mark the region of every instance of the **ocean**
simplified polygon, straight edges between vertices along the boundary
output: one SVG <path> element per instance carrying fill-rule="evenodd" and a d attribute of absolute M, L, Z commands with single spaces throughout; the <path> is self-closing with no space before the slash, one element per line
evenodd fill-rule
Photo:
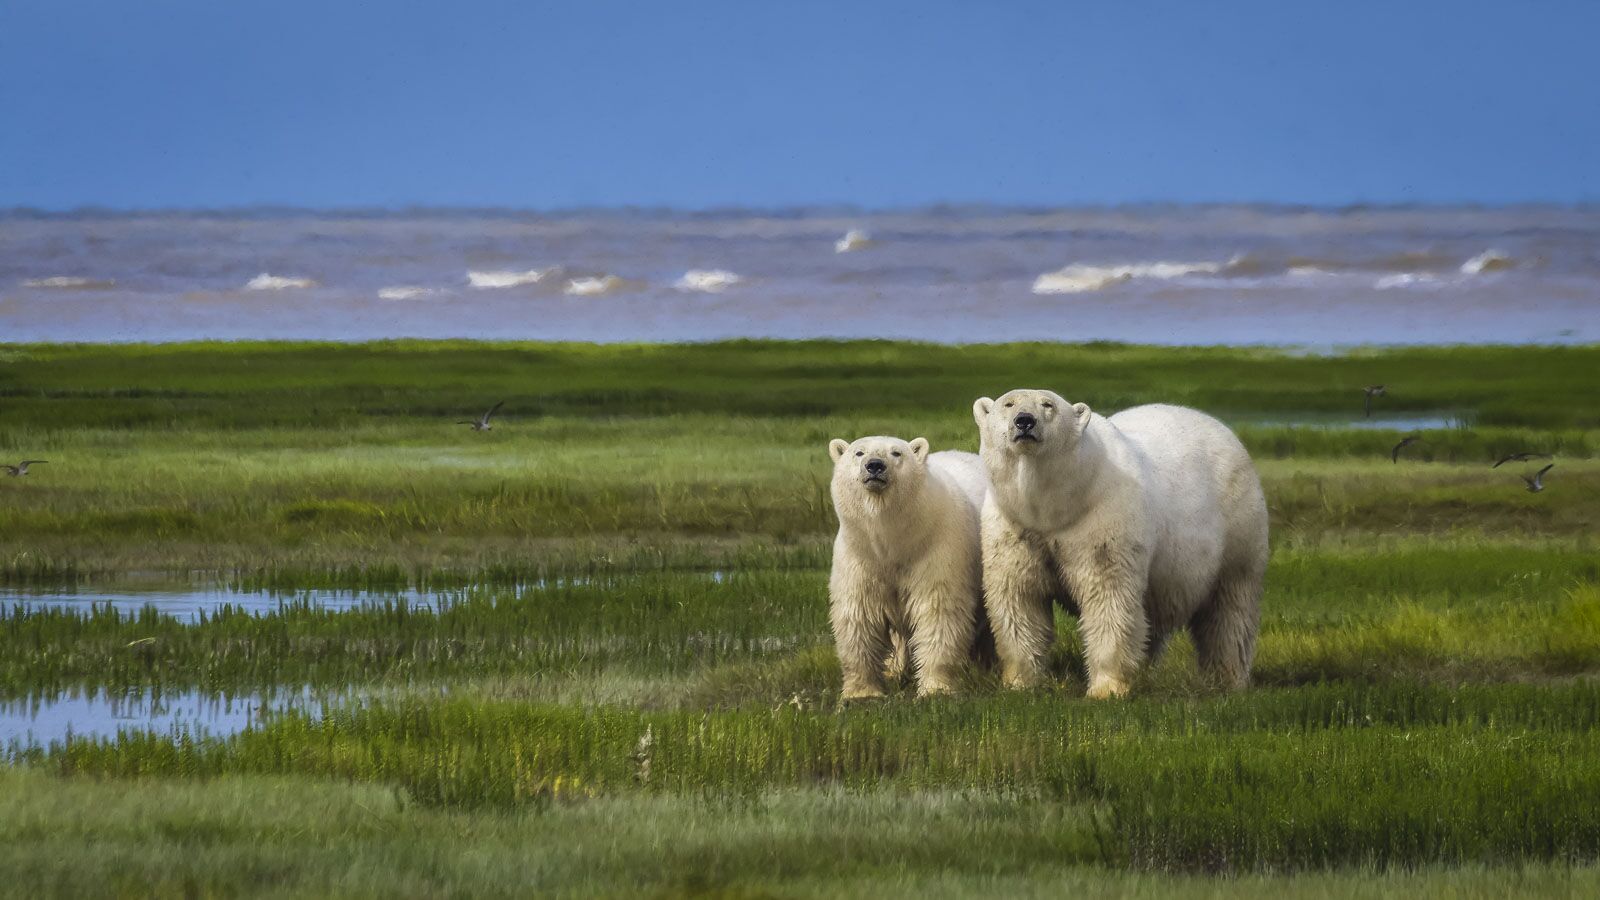
<path fill-rule="evenodd" d="M 1360 345 L 1488 343 L 1576 343 L 1600 341 L 1600 208 L 1293 208 L 1242 206 L 1092 208 L 1086 209 L 937 208 L 886 212 L 840 210 L 670 212 L 657 210 L 542 213 L 503 211 L 312 212 L 275 209 L 198 213 L 0 212 L 0 342 L 156 342 L 201 339 L 306 339 L 352 341 L 402 337 L 646 342 L 762 338 L 897 338 L 947 343 L 1103 340 L 1172 345 L 1249 344 L 1327 350 Z"/>

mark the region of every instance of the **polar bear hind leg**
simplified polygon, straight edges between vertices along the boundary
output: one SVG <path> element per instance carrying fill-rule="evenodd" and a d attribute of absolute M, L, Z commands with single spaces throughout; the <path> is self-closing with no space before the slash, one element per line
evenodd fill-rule
<path fill-rule="evenodd" d="M 910 655 L 910 644 L 903 629 L 891 626 L 890 651 L 885 663 L 885 674 L 890 681 L 899 682 L 912 674 L 912 669 Z"/>
<path fill-rule="evenodd" d="M 1227 689 L 1238 689 L 1248 686 L 1258 630 L 1260 601 L 1263 587 L 1262 572 L 1253 568 L 1224 570 L 1210 601 L 1195 614 L 1189 624 L 1201 671 Z"/>

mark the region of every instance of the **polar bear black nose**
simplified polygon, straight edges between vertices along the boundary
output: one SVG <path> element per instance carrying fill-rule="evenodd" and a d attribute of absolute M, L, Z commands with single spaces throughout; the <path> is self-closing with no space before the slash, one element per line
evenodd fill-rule
<path fill-rule="evenodd" d="M 1023 433 L 1027 433 L 1032 431 L 1038 422 L 1033 415 L 1029 413 L 1024 412 L 1016 415 L 1014 419 L 1014 425 L 1019 432 Z"/>
<path fill-rule="evenodd" d="M 865 468 L 869 475 L 879 475 L 885 472 L 887 467 L 884 461 L 878 458 L 872 458 L 866 464 Z"/>

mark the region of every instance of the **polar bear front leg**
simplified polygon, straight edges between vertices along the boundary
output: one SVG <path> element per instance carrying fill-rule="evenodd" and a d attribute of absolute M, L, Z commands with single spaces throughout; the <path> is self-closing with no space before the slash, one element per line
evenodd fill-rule
<path fill-rule="evenodd" d="M 908 599 L 908 613 L 911 620 L 911 659 L 916 671 L 919 696 L 950 693 L 955 690 L 976 638 L 979 588 L 975 561 L 971 559 L 969 563 L 959 565 L 960 571 L 944 571 L 937 577 L 922 576 Z M 940 559 L 931 564 L 944 568 L 952 567 L 956 560 Z"/>
<path fill-rule="evenodd" d="M 1055 636 L 1051 596 L 1055 583 L 1047 553 L 1041 545 L 1028 541 L 998 510 L 991 499 L 985 506 L 982 525 L 982 577 L 984 600 L 1000 663 L 1003 683 L 1009 688 L 1027 688 L 1045 682 L 1047 674 L 1046 660 Z"/>
<path fill-rule="evenodd" d="M 1147 578 L 1145 564 L 1138 548 L 1119 538 L 1106 538 L 1084 553 L 1061 552 L 1058 557 L 1066 561 L 1061 574 L 1080 608 L 1080 631 L 1083 640 L 1089 682 L 1087 696 L 1092 699 L 1126 696 L 1146 652 L 1149 626 L 1144 597 Z"/>
<path fill-rule="evenodd" d="M 859 565 L 847 560 L 842 565 L 837 556 L 830 584 L 830 618 L 843 677 L 842 700 L 877 698 L 885 695 L 884 664 L 890 650 L 889 629 L 889 610 L 894 598 L 894 591 L 880 579 L 874 578 Z"/>

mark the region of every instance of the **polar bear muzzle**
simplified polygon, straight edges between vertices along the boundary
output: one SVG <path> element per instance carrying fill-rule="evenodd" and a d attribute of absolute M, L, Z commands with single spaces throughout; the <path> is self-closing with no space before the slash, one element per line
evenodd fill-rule
<path fill-rule="evenodd" d="M 1012 424 L 1012 443 L 1029 441 L 1037 443 L 1041 440 L 1036 430 L 1039 423 L 1035 416 L 1027 412 L 1020 412 L 1014 418 Z"/>
<path fill-rule="evenodd" d="M 886 488 L 889 484 L 887 464 L 880 458 L 875 457 L 868 460 L 864 466 L 865 475 L 862 480 L 868 489 L 874 491 L 880 491 Z"/>

